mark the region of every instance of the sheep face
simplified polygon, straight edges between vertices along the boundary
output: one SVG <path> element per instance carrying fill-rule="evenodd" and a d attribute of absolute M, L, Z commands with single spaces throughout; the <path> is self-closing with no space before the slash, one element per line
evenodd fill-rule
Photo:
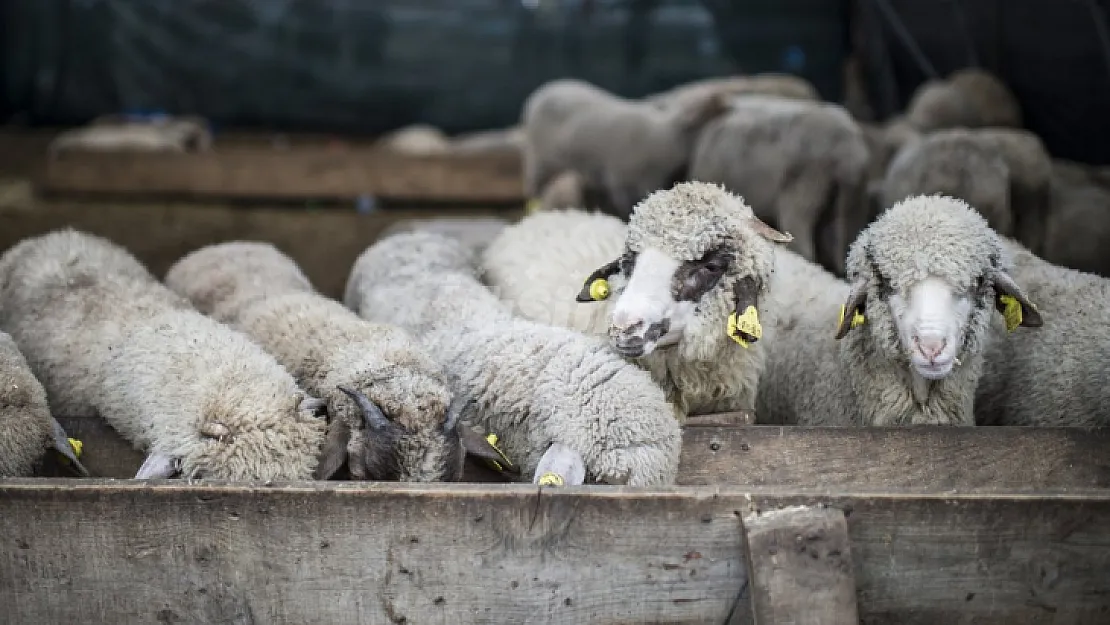
<path fill-rule="evenodd" d="M 997 235 L 987 227 L 985 220 L 964 202 L 945 196 L 915 196 L 893 206 L 858 238 L 849 255 L 849 278 L 852 284 L 836 334 L 838 340 L 860 325 L 857 331 L 870 338 L 873 347 L 893 360 L 905 362 L 909 370 L 926 380 L 941 380 L 950 375 L 961 360 L 981 353 L 981 338 L 989 326 L 992 306 L 1002 313 L 1009 326 L 1039 327 L 1042 323 L 1040 314 L 1000 264 L 1001 250 Z"/>

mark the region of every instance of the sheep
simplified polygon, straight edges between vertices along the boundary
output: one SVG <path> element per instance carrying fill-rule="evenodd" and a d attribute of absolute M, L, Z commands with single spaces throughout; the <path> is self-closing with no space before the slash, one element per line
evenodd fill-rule
<path fill-rule="evenodd" d="M 675 481 L 681 445 L 679 423 L 660 389 L 645 372 L 614 355 L 600 339 L 518 318 L 476 279 L 475 256 L 456 241 L 427 231 L 393 235 L 372 245 L 355 261 L 345 290 L 344 303 L 367 320 L 395 324 L 411 332 L 442 363 L 456 392 L 473 400 L 474 416 L 469 420 L 498 435 L 508 457 L 520 468 L 521 476 L 536 483 L 582 484 L 585 480 L 634 486 L 667 485 Z"/>
<path fill-rule="evenodd" d="M 382 230 L 378 236 L 379 240 L 398 233 L 419 230 L 425 230 L 435 232 L 458 239 L 475 251 L 480 251 L 486 247 L 509 222 L 499 217 L 441 217 L 437 218 L 413 219 L 398 220 Z"/>
<path fill-rule="evenodd" d="M 819 261 L 838 273 L 843 273 L 843 258 L 852 239 L 867 223 L 869 214 L 865 194 L 870 155 L 864 134 L 846 111 L 838 105 L 807 102 L 762 96 L 735 99 L 731 111 L 706 125 L 695 146 L 688 176 L 694 180 L 719 183 L 745 198 L 761 219 L 794 235 L 791 248 L 809 260 Z M 819 249 L 820 230 L 824 222 L 835 224 L 832 250 Z"/>
<path fill-rule="evenodd" d="M 293 260 L 268 243 L 241 241 L 216 244 L 193 251 L 172 266 L 164 279 L 169 289 L 191 301 L 201 311 L 247 335 L 276 358 L 308 393 L 326 400 L 331 422 L 316 479 L 330 479 L 345 464 L 354 479 L 417 481 L 458 481 L 462 474 L 464 457 L 461 444 L 470 444 L 468 452 L 497 458 L 487 442 L 458 422 L 463 406 L 452 397 L 440 366 L 416 346 L 414 340 L 395 326 L 368 323 L 339 303 L 316 293 Z"/>
<path fill-rule="evenodd" d="M 690 82 L 644 97 L 643 101 L 664 109 L 695 105 L 706 96 L 715 94 L 740 96 L 749 95 L 766 95 L 817 102 L 822 98 L 812 84 L 800 77 L 788 74 L 772 73 L 765 73 L 756 75 L 715 77 Z"/>
<path fill-rule="evenodd" d="M 978 212 L 961 200 L 943 195 L 909 197 L 889 208 L 857 237 L 848 255 L 848 283 L 790 252 L 776 253 L 775 275 L 767 305 L 778 313 L 765 330 L 767 361 L 759 388 L 757 414 L 760 423 L 845 426 L 940 425 L 974 426 L 975 390 L 984 366 L 984 350 L 996 326 L 1017 307 L 1021 309 L 1020 325 L 1030 328 L 1042 326 L 1041 314 L 1007 271 L 1000 239 Z"/>
<path fill-rule="evenodd" d="M 160 117 L 149 120 L 142 120 L 114 115 L 97 118 L 90 125 L 61 133 L 51 141 L 48 150 L 52 156 L 60 152 L 72 150 L 197 152 L 211 150 L 212 136 L 205 119 L 193 116 L 171 117 Z"/>
<path fill-rule="evenodd" d="M 1041 250 L 1049 210 L 1052 169 L 1052 162 L 1041 139 L 1027 130 L 1004 128 L 982 128 L 973 130 L 957 129 L 934 132 L 913 147 L 908 147 L 898 155 L 888 171 L 887 181 L 891 184 L 883 191 L 886 205 L 912 195 L 930 193 L 946 193 L 960 197 L 983 211 L 994 229 L 1005 236 L 1014 235 L 1035 250 Z M 1007 193 L 998 192 L 998 161 L 1002 162 L 1006 171 Z"/>
<path fill-rule="evenodd" d="M 237 480 L 309 479 L 316 466 L 326 423 L 315 415 L 323 402 L 304 393 L 285 369 L 246 337 L 202 315 L 160 283 L 129 252 L 102 238 L 68 228 L 21 241 L 0 256 L 0 328 L 12 335 L 47 392 L 52 409 L 59 414 L 101 416 L 137 448 L 150 452 L 135 478 L 169 477 L 178 471 L 186 477 Z"/>
<path fill-rule="evenodd" d="M 1053 264 L 1110 278 L 1110 254 L 1105 253 L 1110 247 L 1110 188 L 1097 184 L 1097 180 L 1084 172 L 1072 172 L 1058 167 L 1054 171 L 1051 192 L 1052 199 L 1044 237 L 1042 258 Z"/>
<path fill-rule="evenodd" d="M 638 204 L 627 227 L 614 217 L 571 211 L 540 212 L 504 229 L 482 254 L 483 281 L 519 315 L 536 321 L 571 328 L 588 335 L 606 335 L 613 350 L 649 371 L 682 416 L 754 409 L 758 381 L 763 368 L 763 346 L 759 318 L 769 312 L 763 300 L 772 276 L 774 246 L 792 240 L 760 221 L 744 201 L 716 184 L 687 182 L 653 193 Z M 572 308 L 571 302 L 600 302 Z"/>
<path fill-rule="evenodd" d="M 89 473 L 77 458 L 76 452 L 63 428 L 52 415 L 49 409 L 46 392 L 31 370 L 25 358 L 10 335 L 0 332 L 0 477 L 29 477 L 34 474 L 47 450 L 52 449 L 63 455 L 80 475 L 87 477 Z"/>
<path fill-rule="evenodd" d="M 1042 426 L 1110 426 L 1106 411 L 1110 395 L 1110 374 L 1105 367 L 1110 354 L 1107 330 L 1110 326 L 1110 311 L 1106 305 L 1110 298 L 1110 280 L 1052 264 L 1034 255 L 1017 241 L 1004 240 L 1003 245 L 1012 263 L 1012 275 L 1022 283 L 1043 314 L 1050 319 L 1041 330 L 1030 334 L 1008 334 L 999 328 L 995 329 L 995 339 L 989 343 L 984 370 L 975 398 L 977 422 L 982 425 Z"/>
<path fill-rule="evenodd" d="M 726 108 L 726 99 L 716 94 L 707 94 L 688 106 L 663 109 L 649 103 L 622 98 L 586 82 L 574 79 L 560 79 L 549 82 L 535 90 L 525 101 L 522 114 L 526 143 L 523 159 L 525 194 L 536 198 L 553 178 L 568 170 L 577 171 L 588 187 L 604 189 L 606 201 L 604 209 L 626 220 L 636 202 L 655 190 L 666 188 L 685 177 L 691 150 L 700 128 Z"/>
<path fill-rule="evenodd" d="M 402 154 L 413 156 L 422 156 L 443 154 L 449 151 L 451 147 L 451 143 L 447 136 L 439 129 L 426 124 L 414 124 L 400 128 L 380 137 L 373 145 Z"/>
<path fill-rule="evenodd" d="M 986 71 L 976 68 L 964 68 L 953 73 L 943 80 L 931 80 L 924 83 L 916 90 L 907 106 L 906 118 L 923 133 L 949 128 L 1006 127 L 1020 128 L 1023 124 L 1022 110 L 1014 95 L 1002 81 Z"/>

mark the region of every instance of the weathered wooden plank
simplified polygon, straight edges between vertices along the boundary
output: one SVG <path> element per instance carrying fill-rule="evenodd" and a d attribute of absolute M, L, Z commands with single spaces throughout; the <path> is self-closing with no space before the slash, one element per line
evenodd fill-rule
<path fill-rule="evenodd" d="M 747 426 L 756 424 L 756 416 L 754 412 L 750 411 L 735 411 L 700 415 L 691 415 L 686 418 L 685 427 L 720 427 Z"/>
<path fill-rule="evenodd" d="M 44 203 L 22 210 L 0 210 L 0 252 L 25 238 L 70 226 L 105 237 L 125 247 L 160 278 L 182 256 L 205 245 L 241 239 L 270 242 L 295 259 L 317 289 L 332 297 L 341 297 L 349 271 L 356 257 L 376 240 L 382 230 L 398 220 L 425 218 L 439 214 L 513 217 L 520 211 L 469 210 L 447 211 L 383 211 L 368 215 L 340 209 L 296 210 L 252 207 L 196 206 L 173 204 L 145 205 L 142 210 L 114 204 L 72 205 Z"/>
<path fill-rule="evenodd" d="M 843 511 L 833 508 L 797 506 L 744 517 L 744 533 L 751 592 L 752 611 L 755 625 L 859 625 L 850 541 Z"/>
<path fill-rule="evenodd" d="M 844 488 L 884 488 L 917 487 L 940 490 L 986 487 L 1040 489 L 1110 487 L 1110 429 L 994 427 L 960 428 L 929 426 L 902 428 L 827 428 L 758 426 L 729 428 L 686 428 L 679 479 L 686 485 L 723 484 Z"/>
<path fill-rule="evenodd" d="M 740 518 L 788 506 L 832 506 L 847 513 L 861 624 L 1090 625 L 1106 623 L 1110 609 L 1110 489 L 1086 490 L 1064 494 L 992 493 L 936 493 L 715 488 L 625 489 L 611 486 L 540 490 L 528 485 L 425 485 L 373 483 L 304 483 L 271 487 L 69 480 L 0 480 L 0 604 L 13 622 L 315 622 L 500 623 L 725 622 L 746 585 Z"/>
<path fill-rule="evenodd" d="M 56 195 L 65 193 L 129 195 L 153 197 L 284 198 L 322 198 L 351 199 L 364 195 L 400 200 L 425 201 L 520 202 L 524 199 L 520 157 L 516 154 L 457 155 L 453 154 L 418 156 L 400 154 L 378 148 L 303 146 L 285 150 L 261 148 L 230 148 L 198 153 L 124 153 L 64 152 L 46 160 L 37 181 L 39 189 Z"/>

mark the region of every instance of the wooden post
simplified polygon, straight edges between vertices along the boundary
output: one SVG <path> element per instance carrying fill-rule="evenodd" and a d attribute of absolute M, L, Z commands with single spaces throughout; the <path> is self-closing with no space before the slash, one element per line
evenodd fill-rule
<path fill-rule="evenodd" d="M 755 625 L 858 625 L 859 621 L 853 568 L 845 516 L 841 510 L 825 507 L 796 506 L 760 514 L 745 516 L 744 528 L 754 621 Z"/>

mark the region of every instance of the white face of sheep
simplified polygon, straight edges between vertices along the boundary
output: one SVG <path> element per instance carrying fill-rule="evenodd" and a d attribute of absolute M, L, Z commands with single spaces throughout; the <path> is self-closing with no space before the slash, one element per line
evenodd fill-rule
<path fill-rule="evenodd" d="M 723 297 L 728 300 L 727 310 L 741 316 L 749 307 L 757 307 L 761 285 L 757 277 L 736 275 L 734 251 L 725 246 L 709 250 L 697 259 L 680 261 L 662 250 L 650 247 L 637 252 L 628 250 L 618 259 L 598 269 L 586 279 L 576 301 L 585 302 L 607 298 L 610 278 L 616 284 L 623 284 L 611 313 L 609 328 L 610 344 L 620 355 L 631 358 L 646 357 L 655 351 L 678 345 L 700 315 L 713 314 L 721 308 L 709 303 Z M 793 238 L 780 233 L 753 217 L 749 219 L 754 230 L 771 241 L 788 242 Z M 757 341 L 759 337 L 739 331 L 745 345 Z M 710 322 L 724 329 L 727 321 L 727 317 Z"/>

